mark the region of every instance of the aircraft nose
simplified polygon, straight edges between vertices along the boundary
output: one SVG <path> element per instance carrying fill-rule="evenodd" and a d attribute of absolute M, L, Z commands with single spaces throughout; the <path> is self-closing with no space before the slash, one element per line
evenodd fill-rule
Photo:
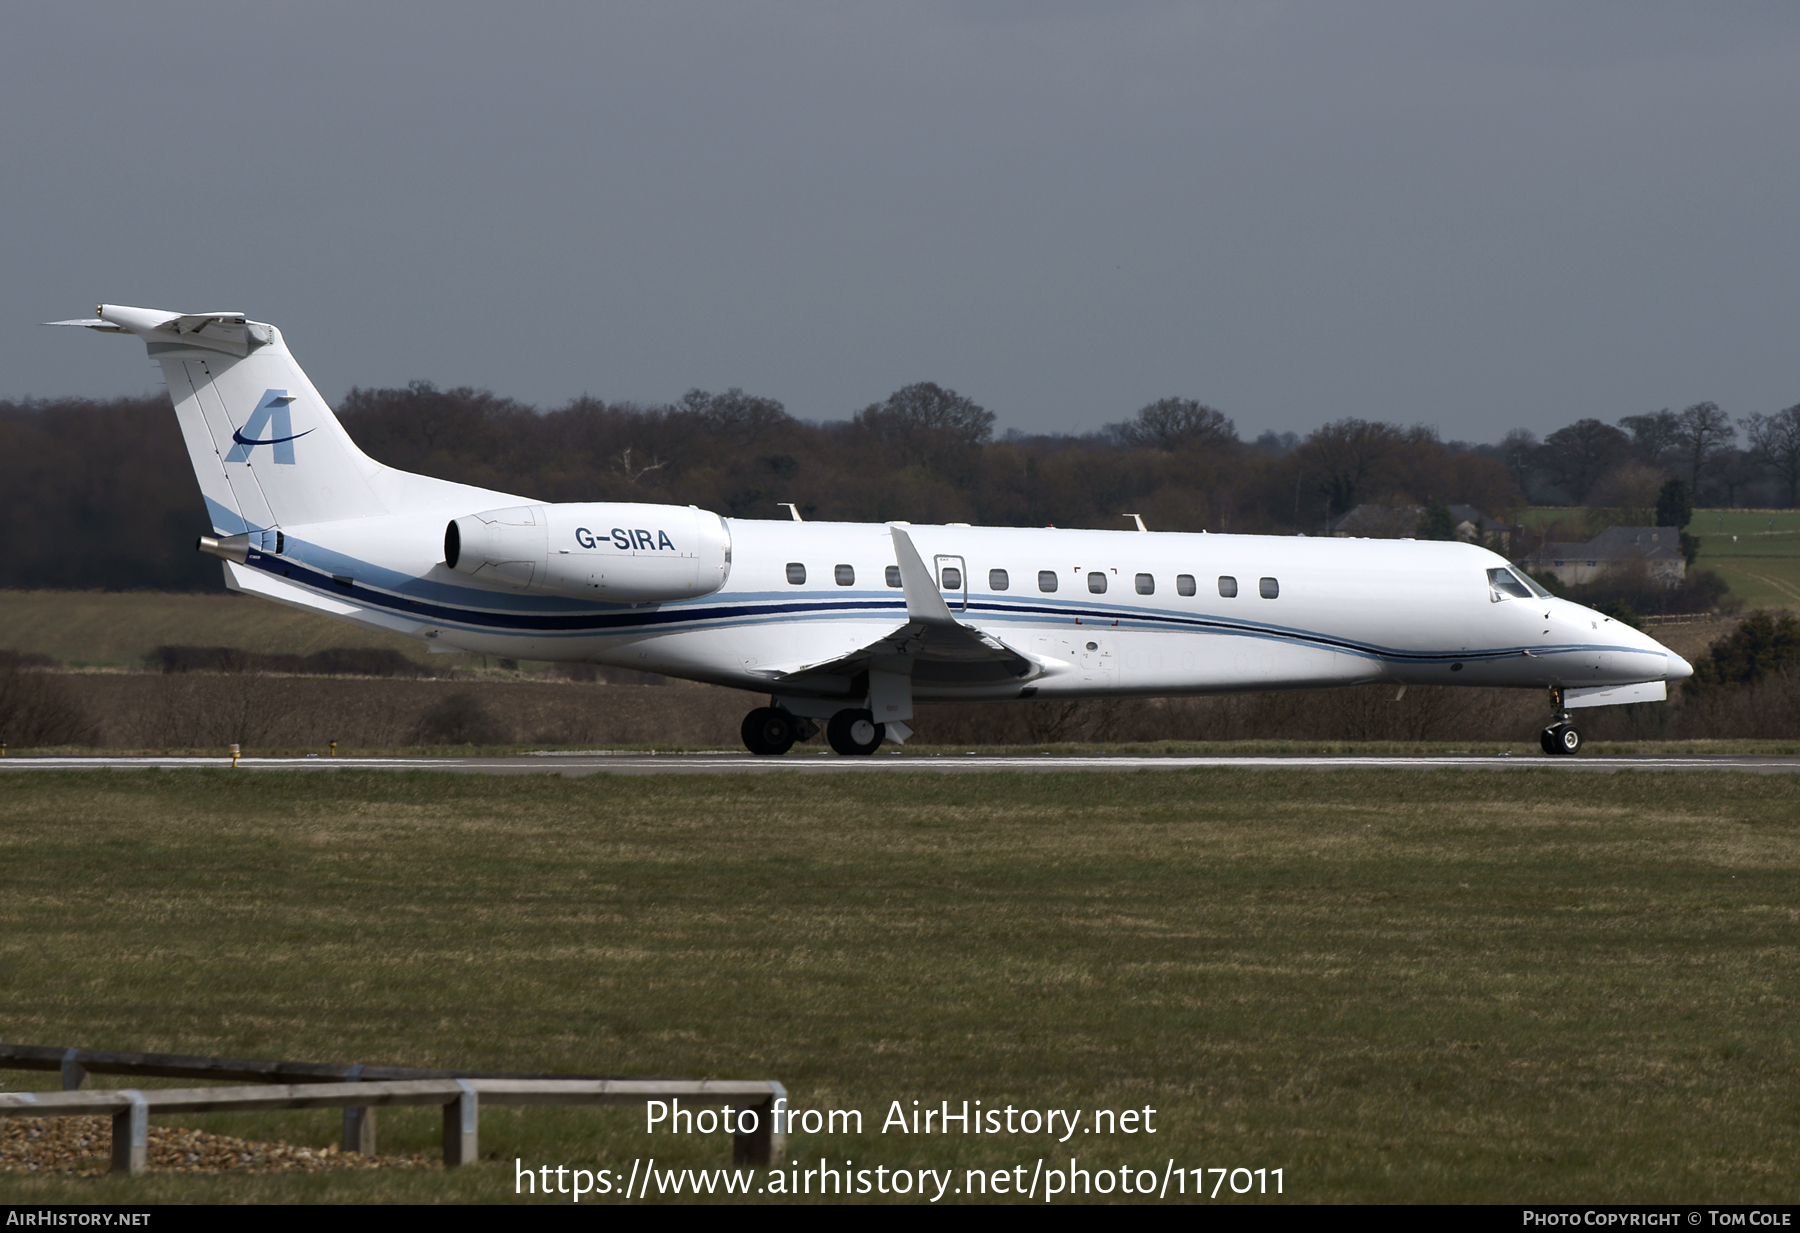
<path fill-rule="evenodd" d="M 1678 681 L 1691 677 L 1693 673 L 1693 667 L 1689 662 L 1680 656 L 1670 652 L 1667 657 L 1664 679 L 1668 681 Z"/>

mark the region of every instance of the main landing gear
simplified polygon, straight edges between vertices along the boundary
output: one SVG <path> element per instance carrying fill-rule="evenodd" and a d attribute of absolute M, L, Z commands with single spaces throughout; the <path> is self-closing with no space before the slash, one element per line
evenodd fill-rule
<path fill-rule="evenodd" d="M 744 743 L 750 752 L 759 755 L 781 755 L 786 753 L 796 741 L 817 731 L 816 726 L 798 719 L 785 710 L 772 707 L 762 707 L 749 712 L 741 725 L 741 735 Z M 803 732 L 801 726 L 803 722 L 808 723 L 810 730 Z"/>
<path fill-rule="evenodd" d="M 874 721 L 870 710 L 846 710 L 838 711 L 828 722 L 826 732 L 828 742 L 833 750 L 841 755 L 871 755 L 880 747 L 886 735 L 884 725 Z"/>
<path fill-rule="evenodd" d="M 745 746 L 755 755 L 783 755 L 799 740 L 807 739 L 819 732 L 818 725 L 812 720 L 797 717 L 779 707 L 761 707 L 750 712 L 743 721 L 741 733 Z M 869 710 L 848 709 L 837 712 L 826 725 L 827 740 L 833 750 L 842 755 L 871 755 L 878 749 L 886 737 L 886 726 L 875 721 Z"/>
<path fill-rule="evenodd" d="M 1554 712 L 1552 723 L 1543 730 L 1540 736 L 1541 749 L 1548 755 L 1575 755 L 1583 745 L 1583 737 L 1571 721 L 1569 713 L 1563 705 L 1561 689 L 1552 689 L 1552 696 Z"/>

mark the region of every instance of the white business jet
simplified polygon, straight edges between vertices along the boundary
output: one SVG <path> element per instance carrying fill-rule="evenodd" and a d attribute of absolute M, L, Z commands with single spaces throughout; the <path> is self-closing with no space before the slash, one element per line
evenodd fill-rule
<path fill-rule="evenodd" d="M 748 749 L 775 756 L 824 727 L 837 753 L 872 754 L 886 738 L 904 742 L 917 703 L 1181 695 L 1374 683 L 1530 687 L 1549 690 L 1553 717 L 1541 736 L 1546 753 L 1575 754 L 1582 742 L 1571 709 L 1665 699 L 1667 682 L 1690 676 L 1690 665 L 1646 635 L 1589 609 L 1554 598 L 1495 553 L 1464 543 L 925 525 L 732 520 L 695 507 L 621 503 L 550 503 L 393 470 L 359 450 L 271 327 L 234 312 L 192 314 L 102 304 L 96 319 L 59 323 L 139 336 L 162 368 L 213 525 L 197 546 L 222 560 L 230 588 L 363 626 L 423 639 L 431 649 L 620 666 L 769 694 L 742 724 Z"/>

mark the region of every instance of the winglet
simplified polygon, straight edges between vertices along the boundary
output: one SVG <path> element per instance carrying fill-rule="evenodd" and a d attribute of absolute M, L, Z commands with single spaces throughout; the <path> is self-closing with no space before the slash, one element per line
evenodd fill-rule
<path fill-rule="evenodd" d="M 909 621 L 931 625 L 954 627 L 958 624 L 907 532 L 896 526 L 890 525 Z"/>

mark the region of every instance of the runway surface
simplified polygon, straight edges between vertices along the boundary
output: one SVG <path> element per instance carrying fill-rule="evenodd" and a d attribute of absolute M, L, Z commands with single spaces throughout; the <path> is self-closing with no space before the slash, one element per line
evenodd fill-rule
<path fill-rule="evenodd" d="M 1100 772 L 1229 769 L 1272 771 L 1371 770 L 1540 770 L 1600 772 L 1639 771 L 1719 771 L 1762 774 L 1800 774 L 1800 756 L 1771 755 L 1637 757 L 1446 755 L 1214 756 L 907 755 L 901 754 L 849 757 L 809 751 L 775 758 L 724 752 L 654 754 L 593 751 L 495 757 L 239 758 L 239 771 L 302 771 L 375 770 L 494 774 L 624 775 L 773 773 L 828 774 L 867 774 L 887 772 L 982 773 Z M 0 758 L 0 772 L 43 770 L 229 769 L 229 757 L 95 757 L 67 758 Z"/>

